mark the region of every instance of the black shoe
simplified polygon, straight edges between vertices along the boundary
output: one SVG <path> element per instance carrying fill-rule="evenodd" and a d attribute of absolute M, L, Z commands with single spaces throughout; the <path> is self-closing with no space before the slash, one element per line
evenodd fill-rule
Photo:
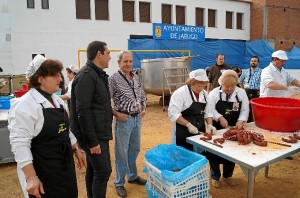
<path fill-rule="evenodd" d="M 123 187 L 125 186 L 116 186 L 116 190 L 119 197 L 126 197 L 127 196 L 127 192 L 125 188 Z"/>
<path fill-rule="evenodd" d="M 284 159 L 293 160 L 293 157 L 289 156 L 290 157 L 287 157 Z"/>
<path fill-rule="evenodd" d="M 135 180 L 129 181 L 127 182 L 129 183 L 141 185 L 145 185 L 147 182 L 148 181 L 140 177 L 136 178 Z"/>

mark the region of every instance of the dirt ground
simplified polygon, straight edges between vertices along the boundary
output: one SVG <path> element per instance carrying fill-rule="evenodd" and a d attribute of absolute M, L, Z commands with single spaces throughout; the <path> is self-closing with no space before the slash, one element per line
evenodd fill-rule
<path fill-rule="evenodd" d="M 284 197 L 295 198 L 300 198 L 300 154 L 293 155 L 293 160 L 282 160 L 270 166 L 269 177 L 265 179 L 263 170 L 259 171 L 256 177 L 254 196 L 258 198 L 280 198 Z M 139 169 L 139 175 L 145 178 L 147 177 L 143 171 L 144 165 L 143 161 L 145 152 L 158 144 L 167 144 L 170 142 L 171 128 L 171 123 L 167 116 L 167 111 L 163 111 L 163 108 L 158 104 L 159 98 L 158 96 L 148 95 L 148 105 L 145 117 L 143 119 L 142 129 L 141 152 L 138 158 L 137 162 Z M 23 198 L 16 172 L 16 163 L 0 164 L 0 198 Z M 233 177 L 236 183 L 234 187 L 227 186 L 224 182 L 220 181 L 222 186 L 219 190 L 212 187 L 209 191 L 212 197 L 219 198 L 227 197 L 236 198 L 242 198 L 246 197 L 247 187 L 247 180 L 239 166 L 237 165 L 235 169 Z M 127 197 L 136 198 L 147 198 L 147 193 L 145 187 L 126 183 L 125 187 L 128 193 Z M 111 143 L 111 159 L 113 170 L 112 174 L 108 183 L 107 196 L 109 198 L 118 197 L 115 190 L 113 182 L 115 177 L 113 140 Z M 84 180 L 85 170 L 77 170 L 77 174 L 79 194 L 79 198 L 86 198 L 85 182 Z"/>

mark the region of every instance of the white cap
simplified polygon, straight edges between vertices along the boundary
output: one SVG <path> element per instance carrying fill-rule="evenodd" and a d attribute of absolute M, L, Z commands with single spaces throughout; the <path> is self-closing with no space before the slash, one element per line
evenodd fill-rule
<path fill-rule="evenodd" d="M 200 81 L 209 81 L 205 70 L 201 69 L 196 69 L 198 70 L 195 70 L 189 73 L 189 78 L 194 79 Z"/>
<path fill-rule="evenodd" d="M 218 81 L 219 85 L 223 86 L 222 85 L 222 79 L 227 76 L 234 76 L 238 82 L 238 78 L 239 80 L 237 73 L 233 70 L 225 70 L 226 71 L 223 71 L 222 75 L 219 77 Z"/>
<path fill-rule="evenodd" d="M 35 73 L 39 68 L 44 61 L 47 60 L 45 57 L 39 54 L 37 54 L 31 62 L 30 62 L 28 67 L 25 73 L 26 77 L 27 78 L 28 78 L 35 74 Z"/>
<path fill-rule="evenodd" d="M 71 65 L 68 67 L 72 72 L 77 73 L 78 73 L 79 69 L 78 70 L 77 66 L 73 65 Z"/>
<path fill-rule="evenodd" d="M 272 57 L 275 57 L 282 60 L 288 60 L 288 58 L 286 52 L 282 50 L 277 50 L 279 51 L 276 51 L 272 53 Z"/>

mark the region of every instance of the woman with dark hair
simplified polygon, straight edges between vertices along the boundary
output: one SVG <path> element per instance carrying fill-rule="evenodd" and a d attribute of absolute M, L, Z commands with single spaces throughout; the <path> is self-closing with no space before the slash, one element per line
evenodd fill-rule
<path fill-rule="evenodd" d="M 69 129 L 69 123 L 67 114 L 65 110 L 65 103 L 54 93 L 59 89 L 59 85 L 62 80 L 61 71 L 63 67 L 61 61 L 46 59 L 42 55 L 37 55 L 30 63 L 26 73 L 30 90 L 12 105 L 8 118 L 10 134 L 10 141 L 17 165 L 17 169 L 19 178 L 25 197 L 41 197 L 45 198 L 62 197 L 75 198 L 78 196 L 77 185 L 73 155 L 73 151 L 78 160 L 78 164 L 80 168 L 86 166 L 85 158 L 78 148 L 77 141 L 74 135 Z"/>
<path fill-rule="evenodd" d="M 204 88 L 208 83 L 208 78 L 205 70 L 201 69 L 193 71 L 189 73 L 189 77 L 187 80 L 185 85 L 179 88 L 172 94 L 168 110 L 169 117 L 173 123 L 171 142 L 190 150 L 193 150 L 193 146 L 186 142 L 186 138 L 191 136 L 196 135 L 200 132 L 215 133 L 217 129 L 211 125 L 207 125 L 207 131 L 205 126 L 206 112 L 206 107 L 208 95 Z"/>

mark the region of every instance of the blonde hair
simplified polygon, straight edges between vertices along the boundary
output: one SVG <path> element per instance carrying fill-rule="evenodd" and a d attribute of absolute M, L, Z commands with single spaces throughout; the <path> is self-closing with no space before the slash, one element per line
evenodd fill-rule
<path fill-rule="evenodd" d="M 224 71 L 219 79 L 219 83 L 221 86 L 225 84 L 237 84 L 238 82 L 238 76 L 236 72 L 232 70 L 227 70 L 225 71 Z"/>
<path fill-rule="evenodd" d="M 208 81 L 199 81 L 193 78 L 188 78 L 185 83 L 189 86 L 191 86 L 199 82 L 202 83 L 208 83 Z"/>

